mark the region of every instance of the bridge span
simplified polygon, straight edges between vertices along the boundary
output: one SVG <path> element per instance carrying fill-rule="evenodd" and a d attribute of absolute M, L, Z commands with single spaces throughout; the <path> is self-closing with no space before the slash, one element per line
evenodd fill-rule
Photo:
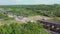
<path fill-rule="evenodd" d="M 49 30 L 60 33 L 60 22 L 53 21 L 47 20 L 38 20 L 42 25 L 43 27 Z"/>

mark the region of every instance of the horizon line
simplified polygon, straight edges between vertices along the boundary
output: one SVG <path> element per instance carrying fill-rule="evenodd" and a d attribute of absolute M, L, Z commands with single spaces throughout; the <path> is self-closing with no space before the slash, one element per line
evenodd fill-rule
<path fill-rule="evenodd" d="M 55 4 L 9 4 L 12 5 L 55 5 Z M 60 4 L 56 4 L 57 5 L 60 5 Z M 1 6 L 1 5 L 0 4 L 0 6 Z M 2 4 L 2 6 L 3 6 L 3 5 Z"/>

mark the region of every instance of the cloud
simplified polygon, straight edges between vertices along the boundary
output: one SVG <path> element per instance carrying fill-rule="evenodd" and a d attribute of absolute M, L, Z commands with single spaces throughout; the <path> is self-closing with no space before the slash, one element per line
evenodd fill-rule
<path fill-rule="evenodd" d="M 17 2 L 14 0 L 0 0 L 0 5 L 6 5 L 15 4 Z"/>
<path fill-rule="evenodd" d="M 54 3 L 54 0 L 16 0 L 16 4 L 49 4 Z"/>
<path fill-rule="evenodd" d="M 19 4 L 54 4 L 55 3 L 60 4 L 60 0 L 0 0 L 0 5 L 8 5 Z"/>

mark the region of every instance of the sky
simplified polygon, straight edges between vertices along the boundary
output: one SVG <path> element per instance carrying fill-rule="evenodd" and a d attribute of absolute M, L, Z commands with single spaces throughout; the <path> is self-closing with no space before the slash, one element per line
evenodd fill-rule
<path fill-rule="evenodd" d="M 0 0 L 0 5 L 28 5 L 39 4 L 60 4 L 60 0 Z"/>

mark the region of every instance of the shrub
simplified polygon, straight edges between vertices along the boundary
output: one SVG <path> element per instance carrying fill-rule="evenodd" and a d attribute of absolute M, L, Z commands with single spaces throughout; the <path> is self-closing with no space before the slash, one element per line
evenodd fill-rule
<path fill-rule="evenodd" d="M 0 34 L 50 34 L 44 29 L 43 28 L 39 23 L 33 23 L 29 22 L 25 24 L 23 24 L 13 23 L 9 25 L 6 24 L 2 26 L 0 26 Z"/>

